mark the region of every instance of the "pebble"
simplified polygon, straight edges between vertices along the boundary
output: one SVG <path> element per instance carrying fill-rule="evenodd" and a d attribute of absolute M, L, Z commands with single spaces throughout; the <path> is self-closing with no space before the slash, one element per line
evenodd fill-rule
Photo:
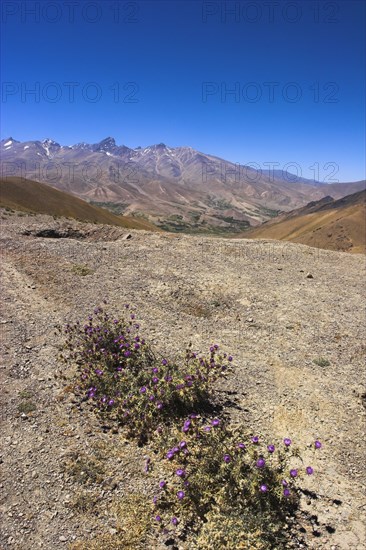
<path fill-rule="evenodd" d="M 62 535 L 59 537 L 59 541 L 61 542 L 65 542 L 67 541 L 67 537 L 66 537 Z"/>

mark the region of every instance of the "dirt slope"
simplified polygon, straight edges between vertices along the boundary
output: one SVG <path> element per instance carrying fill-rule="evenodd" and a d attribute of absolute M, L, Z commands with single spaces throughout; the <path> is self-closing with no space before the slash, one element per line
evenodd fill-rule
<path fill-rule="evenodd" d="M 45 184 L 21 178 L 11 177 L 0 179 L 0 206 L 17 210 L 47 214 L 57 216 L 64 216 L 74 218 L 83 221 L 114 225 L 128 228 L 152 230 L 156 229 L 153 225 L 148 222 L 130 217 L 116 216 L 107 210 L 91 205 L 84 201 L 76 197 Z"/>
<path fill-rule="evenodd" d="M 358 253 L 366 253 L 366 205 L 365 201 L 366 191 L 362 191 L 343 198 L 336 201 L 322 200 L 285 214 L 241 235 L 246 238 L 265 238 L 291 241 L 331 250 L 337 250 Z"/>

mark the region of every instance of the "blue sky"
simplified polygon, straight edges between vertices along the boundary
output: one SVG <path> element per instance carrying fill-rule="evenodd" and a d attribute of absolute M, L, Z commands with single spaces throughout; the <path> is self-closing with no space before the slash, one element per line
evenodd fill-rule
<path fill-rule="evenodd" d="M 256 163 L 265 168 L 265 163 L 276 163 L 276 168 L 297 171 L 290 163 L 296 163 L 299 175 L 326 180 L 352 181 L 365 178 L 365 3 L 361 0 L 319 1 L 198 1 L 152 0 L 135 2 L 110 0 L 65 2 L 45 1 L 2 2 L 2 137 L 12 136 L 20 141 L 50 137 L 63 144 L 98 141 L 112 135 L 118 143 L 133 147 L 162 142 L 172 146 L 187 145 L 241 164 Z"/>

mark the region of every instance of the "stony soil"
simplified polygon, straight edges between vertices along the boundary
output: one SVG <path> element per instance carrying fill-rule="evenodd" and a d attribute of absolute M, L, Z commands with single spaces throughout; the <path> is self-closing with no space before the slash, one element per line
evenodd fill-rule
<path fill-rule="evenodd" d="M 126 302 L 136 305 L 142 333 L 159 349 L 170 356 L 182 354 L 190 341 L 196 350 L 205 351 L 214 340 L 235 356 L 235 373 L 216 392 L 231 418 L 275 439 L 288 436 L 304 447 L 318 438 L 324 443 L 316 459 L 307 447 L 304 460 L 312 464 L 317 474 L 307 480 L 306 488 L 319 494 L 317 499 L 303 500 L 299 526 L 303 532 L 302 548 L 356 550 L 365 549 L 365 448 L 364 327 L 364 256 L 320 250 L 293 243 L 196 237 L 133 231 L 128 239 L 124 230 L 38 216 L 8 216 L 3 211 L 1 238 L 2 266 L 1 368 L 0 549 L 67 549 L 73 541 L 96 539 L 102 532 L 112 536 L 116 532 L 118 503 L 137 493 L 149 497 L 153 494 L 150 479 L 144 472 L 144 458 L 149 449 L 137 447 L 118 434 L 101 430 L 91 414 L 77 407 L 61 380 L 53 375 L 61 368 L 58 356 L 61 337 L 55 334 L 55 325 L 83 318 L 106 297 L 110 309 L 118 313 Z M 89 466 L 76 468 L 82 458 Z M 161 548 L 158 541 L 149 547 Z"/>

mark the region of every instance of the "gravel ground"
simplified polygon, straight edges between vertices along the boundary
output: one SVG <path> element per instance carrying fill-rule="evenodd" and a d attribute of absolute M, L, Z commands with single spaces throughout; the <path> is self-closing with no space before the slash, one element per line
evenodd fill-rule
<path fill-rule="evenodd" d="M 54 327 L 69 320 L 85 319 L 91 310 L 105 298 L 111 310 L 118 313 L 126 302 L 136 305 L 142 334 L 169 357 L 180 356 L 190 341 L 196 351 L 206 351 L 214 341 L 234 356 L 236 370 L 216 391 L 232 420 L 275 439 L 289 436 L 302 447 L 319 438 L 324 446 L 315 460 L 308 446 L 303 456 L 312 463 L 317 474 L 307 480 L 306 488 L 317 493 L 319 498 L 301 502 L 303 516 L 311 514 L 311 523 L 299 520 L 304 539 L 303 548 L 358 550 L 365 549 L 365 395 L 364 378 L 365 293 L 362 282 L 366 259 L 362 256 L 316 249 L 292 243 L 211 238 L 132 231 L 128 234 L 122 229 L 55 219 L 47 216 L 8 216 L 1 214 L 2 293 L 1 342 L 3 360 L 0 371 L 1 394 L 0 507 L 0 549 L 66 549 L 73 541 L 96 538 L 101 533 L 116 533 L 115 504 L 132 492 L 151 497 L 151 482 L 144 472 L 145 449 L 128 442 L 119 434 L 100 430 L 88 410 L 80 410 L 55 373 L 61 365 L 57 355 L 61 340 Z M 84 475 L 72 468 L 77 455 L 103 461 L 103 473 L 92 472 L 87 480 L 77 478 Z M 78 500 L 82 494 L 90 507 L 86 512 Z"/>

